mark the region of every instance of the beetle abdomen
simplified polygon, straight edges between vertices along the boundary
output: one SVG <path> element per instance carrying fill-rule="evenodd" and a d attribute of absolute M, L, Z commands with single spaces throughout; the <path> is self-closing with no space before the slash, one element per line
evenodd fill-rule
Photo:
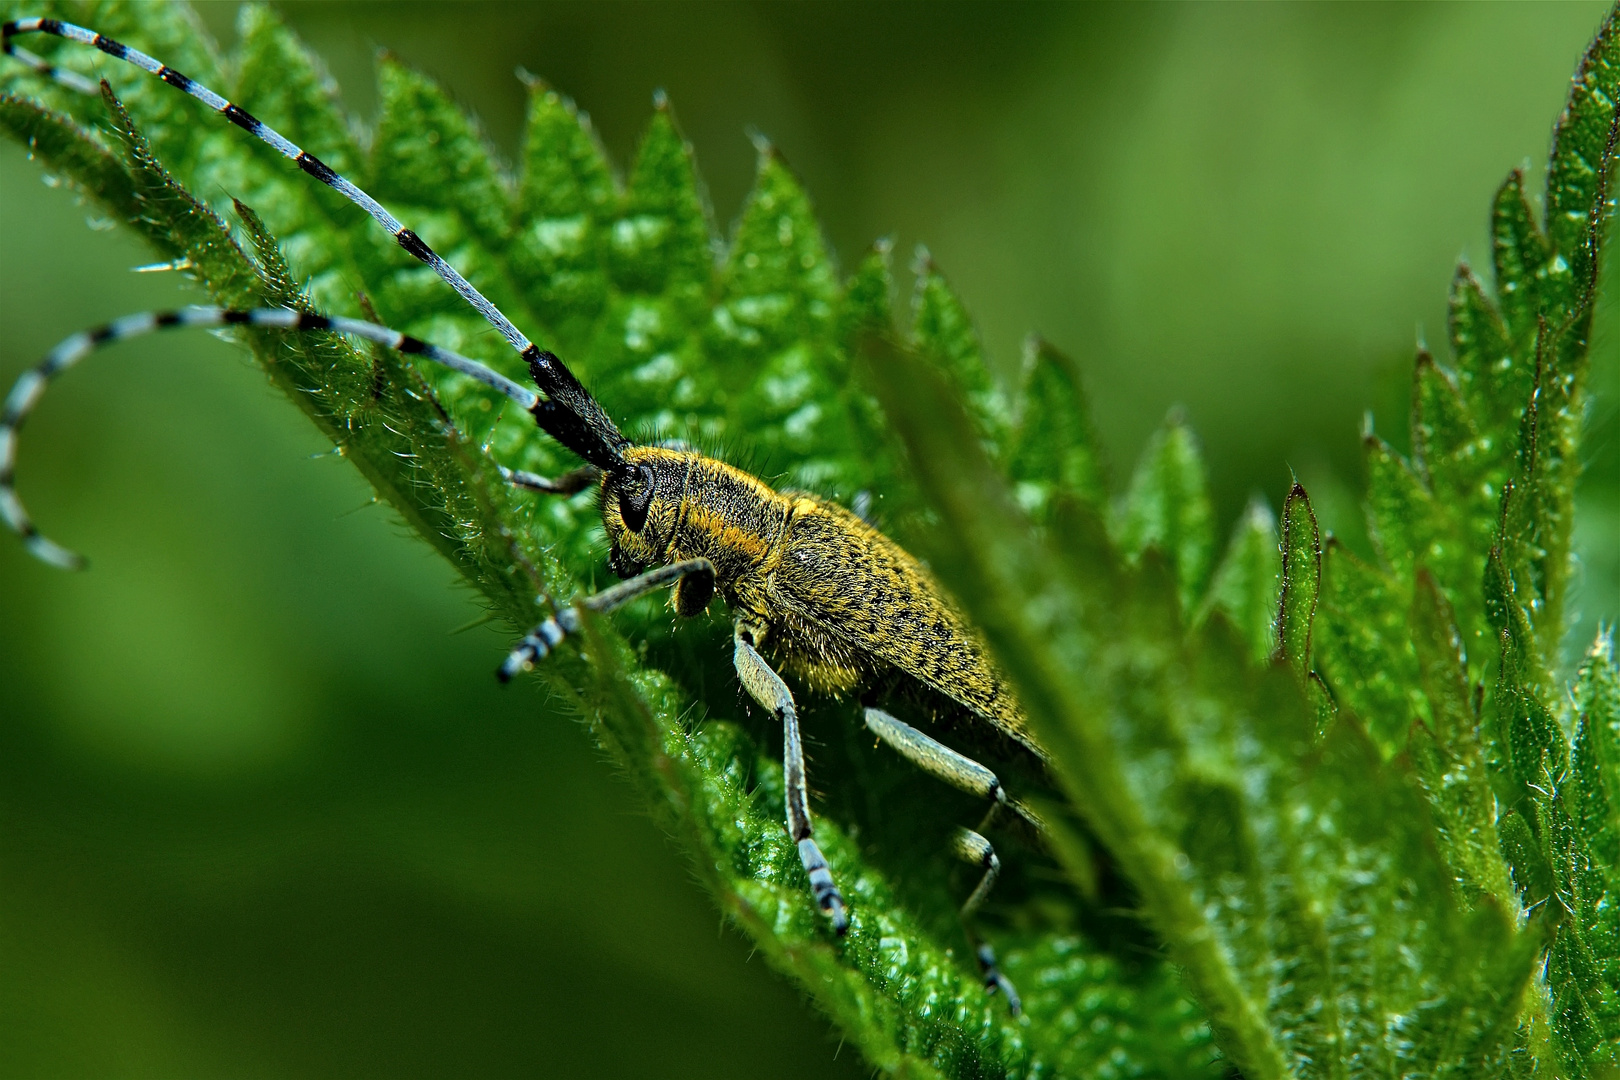
<path fill-rule="evenodd" d="M 798 495 L 782 538 L 769 588 L 773 606 L 791 616 L 779 629 L 791 635 L 793 621 L 804 625 L 820 642 L 834 642 L 843 649 L 821 645 L 835 660 L 842 649 L 851 651 L 845 667 L 860 674 L 890 666 L 957 702 L 1026 745 L 1030 742 L 1020 709 L 974 633 L 943 596 L 931 575 L 903 549 L 848 510 L 812 496 Z M 815 667 L 815 641 L 783 641 L 784 659 L 798 667 Z"/>

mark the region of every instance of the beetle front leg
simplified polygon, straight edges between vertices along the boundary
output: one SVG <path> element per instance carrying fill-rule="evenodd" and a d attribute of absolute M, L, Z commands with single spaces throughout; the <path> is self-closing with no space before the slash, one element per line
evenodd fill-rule
<path fill-rule="evenodd" d="M 504 480 L 516 487 L 545 494 L 571 496 L 599 482 L 602 470 L 588 465 L 574 470 L 556 478 L 551 478 L 523 470 L 516 470 L 497 464 L 500 474 Z"/>
<path fill-rule="evenodd" d="M 734 664 L 744 686 L 755 700 L 773 712 L 783 724 L 784 738 L 783 762 L 786 785 L 786 816 L 788 833 L 796 843 L 818 907 L 831 919 L 833 930 L 841 936 L 847 931 L 849 922 L 845 903 L 832 878 L 826 859 L 813 839 L 802 745 L 795 705 L 790 689 L 757 651 L 756 644 L 760 639 L 756 631 L 738 621 L 734 631 Z"/>
<path fill-rule="evenodd" d="M 597 613 L 609 612 L 660 587 L 680 582 L 690 577 L 707 580 L 711 591 L 715 571 L 712 563 L 706 558 L 698 558 L 653 569 L 605 590 L 578 600 L 579 606 Z M 534 666 L 535 662 L 549 654 L 567 637 L 579 629 L 579 617 L 576 608 L 571 605 L 559 608 L 556 613 L 530 631 L 511 652 L 496 674 L 503 683 Z"/>

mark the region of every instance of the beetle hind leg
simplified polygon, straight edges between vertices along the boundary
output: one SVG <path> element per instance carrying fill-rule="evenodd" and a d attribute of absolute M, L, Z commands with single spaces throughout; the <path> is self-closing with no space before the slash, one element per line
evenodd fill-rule
<path fill-rule="evenodd" d="M 963 862 L 983 868 L 983 876 L 960 910 L 961 921 L 975 953 L 987 992 L 1004 994 L 1012 1015 L 1017 1016 L 1021 1011 L 1021 999 L 1012 983 L 1000 972 L 993 948 L 978 938 L 972 927 L 972 917 L 988 896 L 999 876 L 1000 863 L 990 842 L 980 832 L 959 827 L 953 841 L 953 851 Z"/>
<path fill-rule="evenodd" d="M 997 776 L 988 768 L 880 709 L 869 707 L 865 710 L 865 723 L 878 738 L 927 773 L 959 789 L 992 801 L 980 829 L 987 828 L 998 810 L 1004 805 L 1023 815 L 1020 806 L 1008 800 Z M 982 867 L 983 875 L 960 910 L 961 921 L 980 967 L 986 991 L 1003 993 L 1014 1016 L 1021 1012 L 1021 1000 L 1012 984 L 999 970 L 993 949 L 979 938 L 973 928 L 973 917 L 991 892 L 999 876 L 1000 863 L 990 842 L 978 831 L 961 828 L 953 840 L 953 853 L 968 864 Z"/>

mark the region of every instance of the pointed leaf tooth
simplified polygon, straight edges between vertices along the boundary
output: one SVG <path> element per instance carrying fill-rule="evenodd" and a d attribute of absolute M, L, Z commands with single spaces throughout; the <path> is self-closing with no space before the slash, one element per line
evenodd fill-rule
<path fill-rule="evenodd" d="M 1548 168 L 1546 205 L 1548 237 L 1555 252 L 1542 303 L 1547 311 L 1573 312 L 1581 305 L 1595 266 L 1591 232 L 1595 211 L 1607 218 L 1605 191 L 1614 145 L 1616 113 L 1615 102 L 1620 93 L 1620 22 L 1611 11 L 1588 50 L 1573 80 L 1568 100 L 1557 126 Z"/>
<path fill-rule="evenodd" d="M 471 283 L 529 337 L 546 341 L 544 329 L 527 309 L 504 259 L 512 221 L 513 197 L 479 125 L 431 79 L 384 54 L 377 70 L 380 114 L 372 143 L 368 182 L 373 197 Z M 484 362 L 510 376 L 524 379 L 528 372 L 514 349 L 435 271 L 407 253 L 384 229 L 351 230 L 351 244 L 373 303 L 394 328 Z M 509 416 L 498 395 L 471 378 L 428 366 L 421 374 L 459 428 L 481 443 L 493 438 L 497 423 L 533 429 L 517 416 Z"/>
<path fill-rule="evenodd" d="M 1213 511 L 1209 500 L 1207 475 L 1195 437 L 1179 411 L 1174 409 L 1144 450 L 1118 513 L 1115 530 L 1120 548 L 1127 558 L 1137 559 L 1149 548 L 1160 550 L 1174 570 L 1183 613 L 1190 620 L 1207 589 L 1214 558 Z"/>
<path fill-rule="evenodd" d="M 722 275 L 721 296 L 711 328 L 711 350 L 720 362 L 737 366 L 739 378 L 761 378 L 760 368 L 769 357 L 793 342 L 811 340 L 821 343 L 830 341 L 840 286 L 807 194 L 779 156 L 768 145 L 761 148 L 754 186 L 746 199 Z"/>
<path fill-rule="evenodd" d="M 554 348 L 575 356 L 585 351 L 593 325 L 608 301 L 609 285 L 604 253 L 619 197 L 608 162 L 586 116 L 558 92 L 536 81 L 530 85 L 524 148 L 524 163 L 508 260 L 529 304 L 559 337 Z"/>
<path fill-rule="evenodd" d="M 944 372 L 967 403 L 978 433 L 998 455 L 1005 451 L 1012 424 L 1011 405 L 1008 397 L 989 370 L 976 327 L 962 303 L 933 262 L 926 248 L 918 247 L 914 263 L 915 285 L 913 300 L 912 341 Z"/>
<path fill-rule="evenodd" d="M 1413 458 L 1421 474 L 1437 498 L 1475 501 L 1486 493 L 1480 489 L 1483 470 L 1487 464 L 1487 453 L 1456 385 L 1425 350 L 1419 350 L 1414 367 L 1412 422 Z M 1483 512 L 1488 519 L 1495 506 L 1495 492 Z"/>
<path fill-rule="evenodd" d="M 1297 676 L 1303 680 L 1311 670 L 1311 646 L 1312 626 L 1319 597 L 1322 578 L 1322 551 L 1318 525 L 1304 487 L 1296 481 L 1285 501 L 1282 517 L 1281 562 L 1281 588 L 1277 621 L 1277 654 L 1292 666 Z"/>
<path fill-rule="evenodd" d="M 1458 384 L 1479 425 L 1495 428 L 1517 417 L 1534 381 L 1533 330 L 1517 352 L 1496 308 L 1466 262 L 1460 262 L 1452 281 L 1448 303 L 1448 325 Z M 1508 452 L 1499 445 L 1499 454 Z"/>
<path fill-rule="evenodd" d="M 1577 914 L 1584 942 L 1593 959 L 1608 1002 L 1602 1018 L 1610 1040 L 1620 1045 L 1620 790 L 1620 764 L 1606 754 L 1614 753 L 1614 735 L 1604 736 L 1603 727 L 1620 721 L 1620 716 L 1600 717 L 1595 710 L 1583 710 L 1578 717 L 1572 753 L 1568 798 L 1585 857 L 1584 909 Z M 1609 675 L 1612 690 L 1612 666 Z"/>
<path fill-rule="evenodd" d="M 1574 707 L 1588 728 L 1588 758 L 1598 787 L 1588 788 L 1594 797 L 1602 796 L 1612 816 L 1607 825 L 1620 843 L 1620 672 L 1615 665 L 1612 630 L 1604 629 L 1599 634 L 1583 660 L 1579 669 L 1574 690 Z M 1620 874 L 1620 851 L 1610 864 Z M 1600 822 L 1594 821 L 1593 829 L 1605 828 Z"/>
<path fill-rule="evenodd" d="M 1510 810 L 1498 821 L 1498 829 L 1505 858 L 1512 873 L 1512 877 L 1526 907 L 1534 908 L 1544 903 L 1553 893 L 1552 874 L 1539 842 L 1522 814 L 1516 810 Z"/>
<path fill-rule="evenodd" d="M 243 107 L 337 171 L 343 173 L 357 166 L 353 136 L 341 108 L 340 90 L 320 58 L 303 43 L 271 8 L 256 4 L 243 6 L 238 27 L 239 41 L 233 57 L 237 71 L 234 90 Z M 301 185 L 315 192 L 325 191 L 325 187 L 300 174 Z M 245 145 L 262 145 L 253 140 L 243 140 Z M 264 147 L 272 156 L 280 158 L 272 148 Z"/>
<path fill-rule="evenodd" d="M 579 110 L 573 101 L 539 79 L 529 83 L 528 111 L 525 128 L 523 155 L 524 168 L 519 190 L 519 212 L 521 221 L 585 215 L 601 219 L 614 211 L 619 195 L 610 164 L 587 114 Z"/>
<path fill-rule="evenodd" d="M 906 471 L 899 446 L 892 437 L 881 407 L 864 378 L 852 377 L 846 380 L 841 396 L 849 421 L 854 457 L 866 465 L 867 500 L 882 500 L 872 507 L 872 519 L 882 527 L 893 528 L 922 513 L 920 498 Z M 845 372 L 851 372 L 849 360 L 862 352 L 868 339 L 891 338 L 896 334 L 893 311 L 892 241 L 883 238 L 874 243 L 845 284 L 838 310 L 837 341 L 845 356 Z"/>
<path fill-rule="evenodd" d="M 386 55 L 378 68 L 379 114 L 370 167 L 373 195 L 380 200 L 419 208 L 438 217 L 452 216 L 458 224 L 445 228 L 447 235 L 437 238 L 441 253 L 469 238 L 488 248 L 502 248 L 508 236 L 512 200 L 495 162 L 493 152 L 477 121 L 458 106 L 434 81 Z M 431 243 L 435 241 L 419 228 L 415 230 Z"/>
<path fill-rule="evenodd" d="M 1323 547 L 1320 611 L 1312 641 L 1314 666 L 1322 672 L 1338 700 L 1359 718 L 1385 757 L 1399 751 L 1413 718 L 1423 717 L 1425 704 L 1418 683 L 1417 659 L 1410 636 L 1410 596 L 1396 579 L 1356 558 L 1342 543 L 1331 537 Z"/>
<path fill-rule="evenodd" d="M 1433 497 L 1409 464 L 1381 439 L 1370 434 L 1363 438 L 1369 476 L 1366 509 L 1370 536 L 1383 562 L 1401 580 L 1410 580 L 1419 560 L 1427 555 L 1433 538 L 1441 529 Z"/>
<path fill-rule="evenodd" d="M 611 300 L 599 323 L 592 357 L 594 390 L 612 409 L 626 431 L 650 439 L 676 438 L 714 445 L 728 438 L 724 392 L 717 368 L 704 356 L 702 335 L 710 320 L 710 302 L 716 282 L 716 245 L 691 148 L 682 135 L 667 100 L 660 94 L 655 100 L 656 110 L 641 140 L 619 210 L 608 230 L 606 254 Z"/>
<path fill-rule="evenodd" d="M 793 333 L 824 336 L 833 318 L 833 309 L 841 288 L 807 193 L 773 146 L 760 141 L 755 183 L 747 196 L 723 270 L 723 296 L 731 297 L 790 295 L 798 307 L 794 321 L 782 326 L 764 325 L 759 336 L 766 341 L 783 339 Z"/>
<path fill-rule="evenodd" d="M 704 299 L 715 277 L 715 241 L 706 200 L 699 183 L 692 150 L 681 133 L 668 102 L 661 98 L 641 142 L 628 179 L 624 211 L 613 227 L 610 243 L 610 264 L 615 284 L 628 291 L 679 297 L 684 304 Z"/>
<path fill-rule="evenodd" d="M 1503 651 L 1494 695 L 1495 727 L 1500 732 L 1506 752 L 1511 784 L 1509 789 L 1513 804 L 1551 798 L 1568 764 L 1568 744 L 1557 721 L 1538 693 L 1537 665 L 1534 657 L 1526 652 L 1527 643 L 1511 628 L 1503 635 Z"/>
<path fill-rule="evenodd" d="M 1540 283 L 1550 258 L 1548 242 L 1536 223 L 1523 186 L 1524 177 L 1522 169 L 1514 169 L 1498 191 L 1493 207 L 1491 231 L 1497 303 L 1510 340 L 1527 342 L 1534 333 L 1538 314 L 1542 312 Z"/>
<path fill-rule="evenodd" d="M 1418 724 L 1412 733 L 1418 744 L 1428 741 L 1430 749 L 1409 742 L 1451 863 L 1461 885 L 1469 894 L 1490 896 L 1507 911 L 1517 904 L 1501 853 L 1496 826 L 1496 803 L 1477 730 L 1477 721 L 1460 634 L 1446 597 L 1430 573 L 1419 571 L 1411 620 L 1420 677 L 1433 729 Z"/>
<path fill-rule="evenodd" d="M 1605 718 L 1584 709 L 1578 716 L 1572 755 L 1573 797 L 1578 804 L 1576 813 L 1587 842 L 1601 865 L 1609 867 L 1616 886 L 1620 888 L 1620 790 L 1620 764 L 1605 755 L 1613 753 L 1616 747 L 1605 743 L 1613 740 L 1613 735 L 1604 737 Z"/>
<path fill-rule="evenodd" d="M 1612 1077 L 1617 1061 L 1613 1016 L 1614 1007 L 1609 990 L 1597 969 L 1594 958 L 1568 923 L 1559 927 L 1547 957 L 1546 978 L 1552 998 L 1553 1034 L 1573 1077 Z"/>
<path fill-rule="evenodd" d="M 892 271 L 892 240 L 884 238 L 875 242 L 859 263 L 845 285 L 839 316 L 839 336 L 846 349 L 854 350 L 857 337 L 863 334 L 891 334 L 895 331 L 893 311 L 894 282 Z"/>
<path fill-rule="evenodd" d="M 1603 973 L 1614 1003 L 1620 1007 L 1620 675 L 1614 663 L 1611 636 L 1601 633 L 1581 665 L 1572 697 L 1577 719 L 1568 792 L 1569 804 L 1592 868 L 1588 893 L 1589 909 L 1583 920 L 1588 944 L 1595 956 L 1602 958 Z"/>
<path fill-rule="evenodd" d="M 1426 795 L 1437 826 L 1438 838 L 1460 893 L 1470 905 L 1481 903 L 1487 897 L 1503 910 L 1514 910 L 1519 904 L 1501 847 L 1495 819 L 1497 805 L 1476 746 L 1471 756 L 1464 747 L 1457 752 L 1448 751 L 1426 725 L 1415 721 L 1405 744 L 1415 774 Z"/>
<path fill-rule="evenodd" d="M 747 388 L 729 398 L 729 422 L 736 430 L 747 431 L 760 458 L 758 467 L 768 472 L 788 471 L 786 483 L 850 498 L 864 478 L 833 460 L 839 449 L 849 444 L 848 418 L 839 406 L 838 392 L 847 379 L 836 340 L 836 314 L 841 286 L 804 187 L 772 148 L 761 140 L 755 184 L 746 200 L 722 276 L 721 292 L 706 333 L 706 354 L 726 376 L 729 385 Z"/>
<path fill-rule="evenodd" d="M 1433 575 L 1425 568 L 1418 572 L 1411 619 L 1412 637 L 1416 650 L 1422 687 L 1428 702 L 1432 727 L 1443 745 L 1450 746 L 1455 740 L 1467 738 L 1477 720 L 1474 714 L 1461 635 L 1450 605 Z"/>
<path fill-rule="evenodd" d="M 1018 422 L 1008 467 L 1019 500 L 1037 521 L 1049 521 L 1056 499 L 1076 498 L 1099 508 L 1106 505 L 1106 486 L 1100 461 L 1101 453 L 1078 365 L 1042 339 L 1033 336 L 1026 340 L 1023 369 L 1024 377 Z"/>
<path fill-rule="evenodd" d="M 1476 592 L 1482 565 L 1482 554 L 1492 543 L 1501 491 L 1511 471 L 1491 439 L 1480 434 L 1450 377 L 1425 353 L 1420 353 L 1414 371 L 1412 420 L 1414 459 L 1430 494 L 1431 527 L 1421 557 L 1446 593 L 1456 599 L 1460 613 L 1472 630 L 1478 615 Z"/>
<path fill-rule="evenodd" d="M 1279 555 L 1280 541 L 1276 518 L 1263 497 L 1255 495 L 1235 528 L 1226 552 L 1214 576 L 1202 609 L 1201 619 L 1218 610 L 1224 612 L 1247 644 L 1252 660 L 1264 662 L 1274 653 L 1278 639 L 1276 623 L 1279 608 L 1281 571 Z"/>

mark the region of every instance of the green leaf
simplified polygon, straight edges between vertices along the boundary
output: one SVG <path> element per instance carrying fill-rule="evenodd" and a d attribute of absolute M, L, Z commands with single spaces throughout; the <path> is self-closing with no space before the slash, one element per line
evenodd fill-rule
<path fill-rule="evenodd" d="M 1277 524 L 1256 500 L 1215 569 L 1215 526 L 1196 438 L 1177 417 L 1153 437 L 1108 530 L 1109 496 L 1078 368 L 1049 345 L 1032 340 L 1017 396 L 989 371 L 971 316 L 926 254 L 919 259 L 909 348 L 873 344 L 868 383 L 850 376 L 856 342 L 894 331 L 889 250 L 882 242 L 840 281 L 804 188 L 768 147 L 730 243 L 717 236 L 690 150 L 661 98 L 622 189 L 584 116 L 544 84 L 532 84 L 524 154 L 515 175 L 440 87 L 389 59 L 381 65 L 379 129 L 362 146 L 316 59 L 264 8 L 245 9 L 236 53 L 222 60 L 187 8 L 110 2 L 92 10 L 95 28 L 154 54 L 241 102 L 340 169 L 350 170 L 532 334 L 561 351 L 631 434 L 754 449 L 770 476 L 852 501 L 924 554 L 994 649 L 1050 759 L 1050 777 L 1028 776 L 1058 850 L 997 835 L 1010 874 L 981 928 L 1024 993 L 1027 1020 L 985 995 L 954 911 L 971 882 L 943 857 L 949 827 L 983 812 L 872 749 L 843 702 L 806 701 L 831 738 L 817 750 L 817 835 L 853 907 L 849 937 L 836 940 L 812 903 L 782 819 L 782 777 L 764 730 L 731 693 L 725 626 L 693 619 L 680 630 L 650 601 L 586 625 L 540 675 L 631 777 L 723 911 L 879 1070 L 927 1076 L 1360 1076 L 1602 1076 L 1620 1042 L 1620 690 L 1606 638 L 1565 688 L 1560 661 L 1595 266 L 1609 211 L 1620 45 L 1611 19 L 1584 61 L 1554 143 L 1542 229 L 1515 172 L 1498 193 L 1491 219 L 1494 290 L 1461 267 L 1451 289 L 1449 367 L 1421 354 L 1414 369 L 1411 460 L 1366 432 L 1373 566 L 1321 535 L 1304 489 L 1295 484 Z M 105 67 L 116 98 L 83 99 L 12 65 L 0 72 L 0 127 L 168 259 L 182 257 L 215 303 L 367 313 L 521 375 L 523 367 L 474 313 L 347 202 L 195 101 L 91 50 L 46 40 L 39 51 L 83 73 Z M 573 460 L 479 385 L 331 335 L 241 334 L 270 377 L 516 633 L 542 616 L 534 597 L 580 595 L 600 562 L 592 498 L 536 499 L 501 484 L 494 462 L 552 472 Z"/>
<path fill-rule="evenodd" d="M 1276 518 L 1262 498 L 1253 498 L 1235 529 L 1225 555 L 1215 574 L 1198 621 L 1202 621 L 1215 611 L 1221 611 L 1248 644 L 1251 657 L 1258 662 L 1265 662 L 1276 652 L 1278 639 L 1277 624 L 1281 587 L 1280 544 Z"/>
<path fill-rule="evenodd" d="M 1524 189 L 1524 171 L 1515 168 L 1499 190 L 1493 208 L 1491 235 L 1497 297 L 1508 337 L 1515 342 L 1527 342 L 1535 332 L 1537 317 L 1541 310 L 1541 283 L 1547 272 L 1550 255 L 1547 239 L 1536 222 Z M 1508 401 L 1521 400 L 1523 393 L 1502 395 Z"/>
<path fill-rule="evenodd" d="M 1190 617 L 1197 609 L 1207 589 L 1214 558 L 1213 514 L 1209 499 L 1207 477 L 1196 439 L 1177 410 L 1148 442 L 1117 515 L 1115 530 L 1121 549 L 1129 559 L 1137 559 L 1151 547 L 1165 556 L 1174 570 L 1183 611 Z"/>
<path fill-rule="evenodd" d="M 1411 602 L 1393 577 L 1359 560 L 1337 540 L 1329 538 L 1323 557 L 1321 613 L 1313 643 L 1317 666 L 1339 700 L 1359 717 L 1386 755 L 1399 751 L 1413 719 L 1427 716 L 1410 624 Z"/>
<path fill-rule="evenodd" d="M 1301 679 L 1310 672 L 1312 626 L 1319 597 L 1322 577 L 1322 552 L 1318 526 L 1305 489 L 1296 480 L 1284 504 L 1282 540 L 1282 586 L 1277 626 L 1279 655 L 1289 663 Z"/>
<path fill-rule="evenodd" d="M 1511 910 L 1516 903 L 1496 828 L 1496 802 L 1478 735 L 1476 714 L 1455 618 L 1432 574 L 1420 572 L 1411 618 L 1412 638 L 1430 724 L 1415 723 L 1407 743 L 1417 777 L 1429 798 L 1448 863 L 1452 866 L 1461 895 L 1476 904 L 1486 897 L 1502 910 Z"/>
<path fill-rule="evenodd" d="M 916 281 L 913 302 L 912 340 L 940 369 L 968 402 L 976 434 L 998 453 L 1004 451 L 1012 424 L 1012 408 L 1007 396 L 987 367 L 978 333 L 969 314 L 925 248 L 918 247 L 913 266 Z"/>
<path fill-rule="evenodd" d="M 1037 522 L 1048 523 L 1058 501 L 1076 499 L 1100 510 L 1107 503 L 1107 488 L 1100 448 L 1083 387 L 1081 372 L 1073 361 L 1044 340 L 1032 335 L 1025 343 L 1022 392 L 1019 397 L 1020 412 L 1007 469 L 1016 486 L 1018 500 Z"/>
<path fill-rule="evenodd" d="M 804 480 L 904 488 L 872 448 L 884 440 L 876 411 L 843 372 L 852 335 L 889 320 L 886 252 L 863 264 L 849 293 L 833 272 L 807 199 L 781 161 L 767 153 L 745 217 L 722 265 L 690 156 L 666 105 L 659 105 L 622 193 L 581 116 L 543 88 L 534 88 L 524 168 L 548 171 L 509 179 L 469 119 L 427 80 L 390 62 L 382 69 L 384 120 L 370 157 L 355 144 L 314 61 L 274 19 L 257 9 L 246 16 L 238 70 L 272 115 L 332 162 L 359 163 L 398 213 L 528 328 L 555 328 L 575 350 L 569 357 L 626 426 L 716 441 L 756 433 Z M 699 877 L 772 965 L 798 982 L 875 1066 L 918 1074 L 1218 1075 L 1205 1020 L 1168 964 L 1083 927 L 1066 886 L 1045 887 L 1040 905 L 1059 922 L 985 919 L 1006 971 L 1024 988 L 1029 1020 L 1014 1022 L 984 991 L 953 911 L 967 892 L 945 856 L 950 816 L 868 814 L 861 790 L 890 793 L 874 805 L 928 805 L 941 791 L 856 736 L 846 707 L 826 722 L 851 728 L 846 752 L 821 751 L 816 782 L 834 789 L 816 829 L 855 910 L 850 937 L 837 942 L 813 905 L 782 823 L 782 775 L 733 695 L 711 691 L 729 683 L 724 629 L 698 621 L 673 636 L 666 616 L 644 603 L 612 620 L 645 645 L 634 653 L 609 625 L 593 623 L 581 654 L 565 649 L 542 672 L 554 692 L 577 709 L 690 854 Z M 186 121 L 161 132 L 175 156 L 166 162 L 114 103 L 74 102 L 75 115 L 93 121 L 111 106 L 121 132 L 110 144 L 79 122 L 14 97 L 0 103 L 0 123 L 168 258 L 185 256 L 212 300 L 235 306 L 287 305 L 360 314 L 373 307 L 399 325 L 518 373 L 522 366 L 452 294 L 402 255 L 363 213 L 171 88 L 114 77 Z M 548 471 L 570 460 L 477 385 L 331 336 L 242 335 L 273 379 L 515 632 L 539 620 L 534 595 L 576 596 L 597 568 L 591 498 L 536 500 L 500 484 L 493 461 Z M 164 166 L 183 176 L 233 177 L 270 206 L 286 237 L 244 205 L 237 208 L 245 253 L 214 211 L 190 197 Z M 182 33 L 204 41 L 181 9 L 115 7 L 98 26 L 152 52 Z M 779 385 L 804 374 L 812 380 L 785 409 Z M 285 84 L 267 87 L 267 67 L 287 66 Z M 822 417 L 806 428 L 799 413 L 813 405 Z M 727 337 L 721 315 L 748 332 Z"/>
<path fill-rule="evenodd" d="M 845 452 L 851 443 L 844 412 L 827 409 L 822 403 L 834 399 L 848 377 L 835 338 L 837 307 L 842 289 L 806 193 L 773 149 L 761 140 L 757 179 L 742 213 L 722 276 L 721 294 L 707 336 L 707 356 L 736 384 L 750 385 L 750 391 L 729 404 L 734 425 L 748 424 L 759 460 L 755 467 L 768 474 L 785 473 L 788 484 L 850 498 L 866 478 L 862 469 L 850 467 Z"/>
<path fill-rule="evenodd" d="M 1529 970 L 1534 948 L 1493 905 L 1468 916 L 1451 901 L 1422 806 L 1404 783 L 1384 781 L 1379 756 L 1351 723 L 1335 722 L 1317 743 L 1318 714 L 1306 688 L 1278 668 L 1256 671 L 1244 659 L 1245 645 L 1216 628 L 1188 639 L 1180 632 L 1175 588 L 1161 562 L 1148 558 L 1134 574 L 1117 558 L 1100 557 L 1083 573 L 1025 524 L 1008 487 L 972 436 L 972 421 L 928 364 L 893 346 L 878 346 L 871 356 L 875 382 L 942 523 L 928 553 L 1001 656 L 1077 810 L 1138 888 L 1145 913 L 1210 1013 L 1224 1048 L 1247 1076 L 1329 1075 L 1353 1065 L 1378 1071 L 1433 1070 L 1458 1077 L 1496 1061 Z M 1306 553 L 1314 591 L 1315 539 L 1302 491 L 1290 503 L 1297 566 Z M 1387 1038 L 1386 1017 L 1408 1015 L 1399 1040 Z"/>

